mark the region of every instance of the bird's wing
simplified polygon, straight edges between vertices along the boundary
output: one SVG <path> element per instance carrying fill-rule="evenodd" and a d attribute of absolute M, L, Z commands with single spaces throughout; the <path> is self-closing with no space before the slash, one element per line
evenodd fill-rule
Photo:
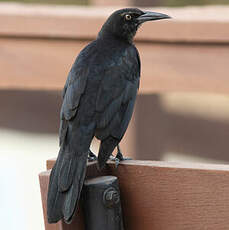
<path fill-rule="evenodd" d="M 70 222 L 76 209 L 84 181 L 86 170 L 87 154 L 93 134 L 94 127 L 89 123 L 86 131 L 80 129 L 77 122 L 77 114 L 82 103 L 82 100 L 86 87 L 88 75 L 88 65 L 83 65 L 81 56 L 78 56 L 78 58 L 74 64 L 69 74 L 63 93 L 63 102 L 61 110 L 60 134 L 60 145 L 61 145 L 57 160 L 51 172 L 49 184 L 47 203 L 47 209 L 48 221 L 52 223 L 56 222 L 62 218 L 67 222 Z"/>
<path fill-rule="evenodd" d="M 106 71 L 99 88 L 96 103 L 96 109 L 98 116 L 96 135 L 100 140 L 103 140 L 109 136 L 112 136 L 116 138 L 121 140 L 126 130 L 132 114 L 136 97 L 137 92 L 139 85 L 140 67 L 140 63 L 138 54 L 135 49 L 131 49 L 122 56 L 120 61 L 118 65 L 114 65 Z"/>
<path fill-rule="evenodd" d="M 83 94 L 84 93 L 87 81 L 88 70 L 88 66 L 81 66 L 77 68 L 73 68 L 77 65 L 73 65 L 73 67 L 69 73 L 63 92 L 63 103 L 61 108 L 60 117 L 61 122 L 60 123 L 59 137 L 60 139 L 60 145 L 62 144 L 65 138 L 67 131 L 67 122 L 72 119 L 76 115 L 77 109 L 79 105 L 82 93 Z"/>

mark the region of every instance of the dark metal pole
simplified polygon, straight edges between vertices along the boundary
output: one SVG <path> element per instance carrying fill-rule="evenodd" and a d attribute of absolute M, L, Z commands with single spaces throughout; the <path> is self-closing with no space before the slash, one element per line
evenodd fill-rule
<path fill-rule="evenodd" d="M 91 179 L 86 180 L 84 184 L 83 195 L 83 205 L 85 225 L 85 230 L 124 230 L 123 223 L 121 205 L 120 198 L 120 194 L 117 177 L 111 176 L 102 176 L 104 177 L 99 177 Z"/>

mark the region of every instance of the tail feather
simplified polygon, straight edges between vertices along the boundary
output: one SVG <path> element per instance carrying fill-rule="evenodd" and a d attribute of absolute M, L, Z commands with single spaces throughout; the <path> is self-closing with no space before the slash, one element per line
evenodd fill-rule
<path fill-rule="evenodd" d="M 80 159 L 80 166 L 78 163 L 77 166 L 75 174 L 76 175 L 73 180 L 73 183 L 68 192 L 69 193 L 67 197 L 66 198 L 63 209 L 65 223 L 66 221 L 67 223 L 71 222 L 72 217 L 77 207 L 78 202 L 80 198 L 80 194 L 82 189 L 86 173 L 86 170 L 87 154 L 85 159 Z M 81 163 L 84 162 L 84 164 Z"/>
<path fill-rule="evenodd" d="M 61 154 L 59 154 L 59 156 L 54 166 L 51 171 L 49 182 L 48 194 L 47 203 L 47 212 L 48 222 L 51 223 L 55 223 L 61 219 L 63 217 L 61 205 L 63 203 L 64 197 L 59 191 L 58 193 L 58 177 L 57 170 L 60 166 L 59 165 L 61 161 Z"/>
<path fill-rule="evenodd" d="M 61 149 L 58 156 L 56 163 L 51 172 L 48 192 L 47 205 L 47 214 L 49 223 L 55 223 L 63 218 L 66 222 L 70 222 L 77 206 L 79 200 L 85 177 L 86 171 L 87 153 L 81 155 L 64 153 L 62 149 Z"/>
<path fill-rule="evenodd" d="M 74 167 L 75 165 L 75 161 L 74 163 L 76 157 L 72 156 L 68 153 L 65 153 L 65 155 L 63 158 L 62 163 L 60 167 L 61 167 L 59 173 L 58 184 L 58 188 L 59 192 L 64 192 L 68 190 L 72 183 L 74 173 L 75 169 Z"/>

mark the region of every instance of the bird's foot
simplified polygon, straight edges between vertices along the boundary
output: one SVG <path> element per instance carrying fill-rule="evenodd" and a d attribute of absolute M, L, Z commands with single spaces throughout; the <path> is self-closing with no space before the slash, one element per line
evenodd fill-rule
<path fill-rule="evenodd" d="M 88 162 L 92 162 L 97 160 L 97 156 L 90 150 L 88 152 Z"/>
<path fill-rule="evenodd" d="M 117 152 L 116 159 L 117 157 L 120 161 L 127 160 L 133 160 L 131 158 L 127 158 L 123 157 L 123 155 L 119 145 L 117 147 L 118 152 L 117 150 Z"/>
<path fill-rule="evenodd" d="M 123 157 L 123 154 L 121 152 L 119 147 L 118 146 L 118 151 L 116 156 L 115 158 L 112 154 L 110 157 L 110 160 L 115 162 L 115 167 L 117 168 L 121 161 L 127 160 L 131 160 L 131 158 L 127 158 Z"/>
<path fill-rule="evenodd" d="M 117 168 L 120 162 L 120 159 L 116 157 L 115 158 L 112 154 L 109 159 L 109 160 L 114 162 L 115 164 L 116 169 Z"/>

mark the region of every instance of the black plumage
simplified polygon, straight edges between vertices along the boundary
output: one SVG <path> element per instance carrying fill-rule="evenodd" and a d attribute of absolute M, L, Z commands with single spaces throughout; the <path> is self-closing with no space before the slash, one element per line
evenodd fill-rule
<path fill-rule="evenodd" d="M 103 26 L 96 39 L 84 48 L 77 57 L 71 69 L 66 82 L 63 93 L 63 101 L 60 118 L 61 118 L 59 137 L 60 135 L 60 151 L 55 165 L 51 171 L 47 203 L 47 209 L 48 221 L 51 223 L 56 222 L 61 219 L 70 222 L 76 208 L 82 188 L 85 176 L 88 153 L 91 142 L 94 136 L 101 141 L 98 157 L 98 165 L 101 170 L 104 167 L 108 159 L 121 140 L 126 130 L 132 115 L 137 93 L 139 87 L 140 71 L 140 60 L 138 52 L 132 41 L 135 34 L 139 26 L 146 21 L 168 18 L 167 15 L 149 12 L 144 12 L 138 9 L 132 8 L 115 11 L 108 19 Z"/>

